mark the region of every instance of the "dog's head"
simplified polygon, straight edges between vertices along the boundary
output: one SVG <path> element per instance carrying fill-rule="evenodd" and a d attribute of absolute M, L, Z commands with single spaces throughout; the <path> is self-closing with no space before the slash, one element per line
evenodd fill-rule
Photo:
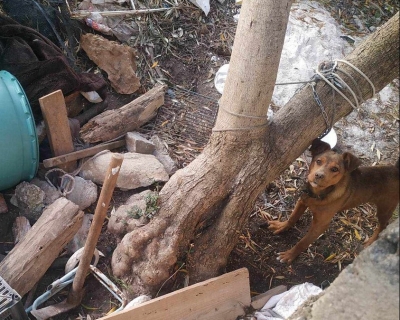
<path fill-rule="evenodd" d="M 350 153 L 346 152 L 341 154 L 331 149 L 330 145 L 316 138 L 312 143 L 310 150 L 312 155 L 312 160 L 309 171 L 308 177 L 308 181 L 313 188 L 316 189 L 322 190 L 330 186 L 337 184 L 343 177 L 345 175 L 353 171 L 360 166 L 361 162 L 357 157 Z"/>

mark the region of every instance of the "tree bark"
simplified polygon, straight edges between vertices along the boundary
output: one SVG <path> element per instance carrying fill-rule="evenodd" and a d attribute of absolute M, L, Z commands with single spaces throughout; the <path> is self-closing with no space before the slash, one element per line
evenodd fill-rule
<path fill-rule="evenodd" d="M 104 142 L 118 137 L 136 129 L 150 120 L 156 115 L 156 112 L 159 107 L 164 104 L 164 96 L 166 86 L 158 86 L 150 90 L 138 98 L 118 109 L 108 110 L 100 114 L 93 118 L 80 129 L 80 136 L 84 142 L 89 143 Z"/>
<path fill-rule="evenodd" d="M 268 131 L 262 119 L 271 96 L 271 79 L 265 80 L 269 87 L 259 86 L 262 82 L 244 82 L 246 72 L 254 79 L 260 78 L 253 69 L 259 67 L 258 61 L 247 69 L 237 65 L 229 73 L 216 125 L 218 131 L 214 131 L 206 148 L 189 166 L 176 172 L 160 192 L 160 211 L 149 224 L 126 235 L 113 254 L 112 265 L 114 274 L 128 283 L 132 294 L 155 292 L 168 277 L 177 259 L 186 259 L 191 282 L 196 282 L 215 276 L 223 271 L 229 254 L 236 244 L 244 223 L 248 218 L 256 199 L 270 181 L 276 177 L 308 147 L 311 141 L 325 130 L 325 124 L 319 108 L 313 99 L 310 87 L 306 87 L 293 97 L 274 117 L 268 124 Z M 366 74 L 375 86 L 377 93 L 399 74 L 399 18 L 398 14 L 356 48 L 346 59 Z M 248 54 L 258 53 L 266 46 L 270 46 L 269 37 L 259 38 L 240 32 L 240 22 L 250 29 L 258 24 L 257 14 L 273 4 L 276 13 L 282 15 L 285 5 L 274 1 L 245 1 L 242 10 L 243 20 L 239 22 L 237 38 L 246 37 L 259 44 L 259 49 L 253 50 L 252 41 L 241 48 L 249 48 Z M 330 87 L 319 84 L 316 90 L 329 115 L 334 111 L 334 121 L 352 112 L 352 107 L 342 98 L 337 95 L 333 107 Z M 341 65 L 359 84 L 365 99 L 370 98 L 372 94 L 369 84 L 352 69 Z M 267 71 L 275 75 L 276 68 L 262 70 L 268 79 Z M 238 116 L 230 113 L 242 113 L 256 118 Z M 253 95 L 259 96 L 260 103 Z"/>

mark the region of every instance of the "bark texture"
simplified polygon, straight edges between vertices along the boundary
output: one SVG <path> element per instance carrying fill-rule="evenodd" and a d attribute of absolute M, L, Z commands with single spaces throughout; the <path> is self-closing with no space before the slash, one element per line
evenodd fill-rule
<path fill-rule="evenodd" d="M 325 124 L 319 108 L 313 99 L 311 88 L 306 87 L 291 99 L 274 117 L 267 125 L 249 130 L 240 130 L 240 128 L 261 126 L 265 120 L 259 117 L 266 113 L 272 89 L 260 87 L 250 82 L 245 84 L 249 88 L 243 95 L 259 91 L 259 97 L 265 106 L 262 112 L 257 101 L 234 95 L 232 91 L 242 90 L 243 72 L 251 70 L 236 71 L 234 67 L 228 77 L 221 106 L 232 112 L 253 115 L 258 118 L 238 117 L 227 112 L 218 116 L 216 129 L 223 129 L 213 133 L 204 151 L 191 164 L 175 173 L 161 191 L 159 200 L 160 212 L 149 224 L 126 235 L 113 254 L 112 265 L 114 274 L 128 283 L 132 294 L 157 291 L 168 277 L 178 259 L 187 258 L 190 281 L 194 283 L 217 275 L 223 271 L 229 254 L 237 242 L 244 222 L 248 219 L 256 199 L 269 183 L 308 147 L 311 141 L 325 130 Z M 398 14 L 384 26 L 376 31 L 350 55 L 346 59 L 365 73 L 374 84 L 377 92 L 399 75 L 399 18 Z M 332 95 L 329 87 L 319 83 L 317 90 L 321 100 L 329 115 L 334 111 L 335 122 L 351 112 L 352 108 L 344 99 L 336 95 L 335 105 L 332 105 Z M 365 99 L 372 97 L 372 92 L 368 83 L 351 68 L 339 65 L 358 82 Z M 263 6 L 256 6 L 257 1 L 248 1 L 243 4 L 242 14 L 251 10 L 246 3 L 260 10 Z M 258 21 L 250 18 L 244 25 L 257 25 Z M 248 38 L 261 43 L 262 39 L 253 38 L 248 34 Z M 246 45 L 252 53 L 252 42 Z M 240 21 L 236 37 L 240 37 Z M 237 100 L 245 104 L 238 108 Z M 270 69 L 262 70 L 267 75 Z M 280 9 L 282 4 L 276 4 Z"/>
<path fill-rule="evenodd" d="M 153 118 L 156 114 L 159 107 L 164 104 L 164 97 L 166 86 L 162 85 L 163 86 L 157 86 L 147 92 L 138 98 L 127 104 L 117 109 L 107 110 L 93 118 L 80 129 L 80 136 L 83 141 L 87 143 L 91 143 L 102 142 L 117 138 L 125 134 L 130 131 L 133 131 Z"/>

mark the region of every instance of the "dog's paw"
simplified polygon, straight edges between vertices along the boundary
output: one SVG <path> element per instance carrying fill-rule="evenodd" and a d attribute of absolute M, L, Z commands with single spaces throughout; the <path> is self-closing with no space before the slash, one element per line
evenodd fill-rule
<path fill-rule="evenodd" d="M 274 234 L 278 234 L 287 230 L 288 229 L 289 229 L 288 221 L 283 221 L 283 222 L 275 220 L 273 221 L 269 221 L 269 224 L 268 229 L 272 231 L 273 231 Z"/>
<path fill-rule="evenodd" d="M 292 253 L 291 250 L 289 250 L 284 252 L 279 252 L 277 255 L 277 260 L 282 263 L 291 264 L 293 260 L 298 256 Z"/>

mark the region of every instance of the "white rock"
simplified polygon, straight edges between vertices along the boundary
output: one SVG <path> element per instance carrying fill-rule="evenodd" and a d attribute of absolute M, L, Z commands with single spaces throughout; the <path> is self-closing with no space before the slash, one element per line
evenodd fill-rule
<path fill-rule="evenodd" d="M 151 185 L 156 182 L 168 182 L 169 176 L 162 164 L 152 155 L 133 153 L 123 153 L 124 158 L 117 182 L 116 187 L 123 189 L 134 189 Z M 113 153 L 111 152 L 106 152 L 87 161 L 83 166 L 79 175 L 86 180 L 90 180 L 98 184 L 103 184 L 104 179 Z"/>
<path fill-rule="evenodd" d="M 97 185 L 90 180 L 86 180 L 78 176 L 74 177 L 75 182 L 74 187 L 71 193 L 67 195 L 67 199 L 73 202 L 78 205 L 80 210 L 83 210 L 87 208 L 97 200 L 98 193 L 97 190 Z"/>

